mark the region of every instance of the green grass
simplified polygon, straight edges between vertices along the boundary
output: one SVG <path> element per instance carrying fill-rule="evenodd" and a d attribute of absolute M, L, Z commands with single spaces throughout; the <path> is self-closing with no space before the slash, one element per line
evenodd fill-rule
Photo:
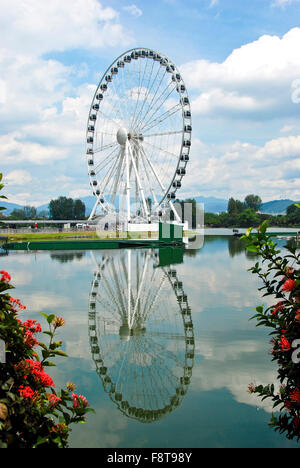
<path fill-rule="evenodd" d="M 37 241 L 74 240 L 72 241 L 81 240 L 103 240 L 107 239 L 111 240 L 122 239 L 158 239 L 158 232 L 129 232 L 131 233 L 123 232 L 119 232 L 121 233 L 102 231 L 104 232 L 77 231 L 75 232 L 70 232 L 66 233 L 62 232 L 52 233 L 30 233 L 8 234 L 8 242 L 18 241 L 23 242 Z M 190 231 L 183 234 L 186 235 L 194 235 L 194 233 Z"/>
<path fill-rule="evenodd" d="M 76 240 L 75 237 L 83 237 L 89 239 L 98 239 L 97 232 L 81 232 L 61 233 L 32 233 L 8 234 L 8 242 L 15 241 L 36 241 L 59 240 L 67 240 L 69 239 Z"/>

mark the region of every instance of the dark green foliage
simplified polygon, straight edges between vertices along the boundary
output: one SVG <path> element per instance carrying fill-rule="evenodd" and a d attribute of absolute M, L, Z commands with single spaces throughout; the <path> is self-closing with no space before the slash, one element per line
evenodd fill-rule
<path fill-rule="evenodd" d="M 49 206 L 50 218 L 54 220 L 77 220 L 81 219 L 81 220 L 85 218 L 85 207 L 84 203 L 80 200 L 75 200 L 75 202 L 72 198 L 62 197 L 57 198 L 59 199 L 51 200 Z"/>
<path fill-rule="evenodd" d="M 248 230 L 247 234 L 242 238 L 245 242 L 247 250 L 256 254 L 260 260 L 249 271 L 258 276 L 263 284 L 259 291 L 264 292 L 263 296 L 269 296 L 274 298 L 274 303 L 271 307 L 260 306 L 256 307 L 256 313 L 253 318 L 257 320 L 257 326 L 263 326 L 270 329 L 272 349 L 271 354 L 278 367 L 278 381 L 267 386 L 250 384 L 248 392 L 257 394 L 264 400 L 270 398 L 273 402 L 274 411 L 279 411 L 279 415 L 273 414 L 270 426 L 281 433 L 285 433 L 288 439 L 300 439 L 300 267 L 300 254 L 296 244 L 285 246 L 287 253 L 282 253 L 269 235 L 265 235 L 269 223 L 265 222 L 259 227 L 257 235 L 251 235 L 252 228 Z"/>

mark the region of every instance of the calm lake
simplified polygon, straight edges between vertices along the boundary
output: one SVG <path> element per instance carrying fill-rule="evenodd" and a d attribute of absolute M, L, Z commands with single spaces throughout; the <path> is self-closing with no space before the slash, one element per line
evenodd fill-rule
<path fill-rule="evenodd" d="M 248 270 L 256 261 L 254 256 L 245 252 L 239 239 L 226 236 L 208 236 L 199 250 L 166 249 L 154 250 L 142 249 L 86 252 L 11 252 L 1 258 L 1 268 L 8 271 L 17 290 L 12 294 L 28 306 L 22 317 L 35 319 L 46 325 L 38 312 L 53 313 L 64 317 L 67 325 L 59 331 L 59 336 L 69 357 L 57 359 L 58 368 L 50 368 L 58 389 L 68 381 L 76 383 L 78 393 L 86 396 L 96 413 L 88 415 L 87 424 L 74 427 L 70 442 L 72 447 L 127 448 L 262 447 L 297 447 L 296 442 L 291 442 L 268 427 L 271 415 L 271 405 L 246 392 L 249 383 L 266 384 L 276 382 L 276 364 L 271 362 L 269 338 L 266 330 L 255 327 L 255 322 L 248 319 L 254 314 L 254 307 L 263 303 L 258 290 L 260 283 Z"/>

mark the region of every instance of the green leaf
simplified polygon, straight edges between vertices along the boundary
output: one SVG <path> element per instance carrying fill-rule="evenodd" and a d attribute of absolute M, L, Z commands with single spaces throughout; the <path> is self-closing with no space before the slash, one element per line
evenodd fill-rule
<path fill-rule="evenodd" d="M 56 367 L 56 364 L 50 361 L 47 361 L 43 363 L 43 366 L 48 367 Z"/>
<path fill-rule="evenodd" d="M 258 253 L 259 251 L 259 247 L 252 245 L 247 246 L 246 248 L 248 251 Z"/>
<path fill-rule="evenodd" d="M 47 321 L 50 325 L 51 324 L 55 317 L 55 315 L 53 314 L 52 314 L 47 317 Z"/>
<path fill-rule="evenodd" d="M 68 357 L 68 355 L 64 352 L 60 350 L 57 350 L 52 352 L 56 355 L 58 355 L 64 357 Z"/>

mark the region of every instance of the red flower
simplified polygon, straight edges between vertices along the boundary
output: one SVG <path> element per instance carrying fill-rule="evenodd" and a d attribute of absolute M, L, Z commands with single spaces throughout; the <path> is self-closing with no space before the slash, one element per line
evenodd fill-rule
<path fill-rule="evenodd" d="M 300 390 L 298 389 L 295 390 L 291 393 L 290 393 L 289 397 L 292 402 L 299 403 L 300 401 Z"/>
<path fill-rule="evenodd" d="M 11 277 L 6 271 L 2 270 L 0 271 L 1 277 L 1 281 L 3 282 L 7 282 L 11 281 Z"/>
<path fill-rule="evenodd" d="M 23 326 L 33 333 L 40 333 L 42 330 L 41 325 L 35 320 L 28 320 L 22 324 Z"/>
<path fill-rule="evenodd" d="M 282 336 L 281 340 L 280 341 L 280 347 L 282 352 L 286 352 L 290 350 L 291 349 L 291 345 L 289 341 L 287 340 L 285 336 Z"/>
<path fill-rule="evenodd" d="M 59 402 L 63 401 L 58 397 L 54 394 L 50 394 L 48 393 L 47 395 L 50 405 L 52 408 L 57 406 Z"/>
<path fill-rule="evenodd" d="M 38 341 L 37 340 L 29 329 L 25 333 L 24 340 L 25 344 L 30 348 L 32 348 L 38 345 Z"/>
<path fill-rule="evenodd" d="M 296 285 L 296 281 L 292 280 L 293 279 L 289 279 L 287 280 L 286 280 L 282 287 L 282 291 L 287 292 L 289 292 L 293 290 L 294 288 L 295 290 Z"/>
<path fill-rule="evenodd" d="M 296 320 L 300 322 L 300 310 L 299 308 L 296 312 Z"/>
<path fill-rule="evenodd" d="M 19 299 L 17 299 L 10 297 L 10 299 L 9 300 L 11 305 L 14 312 L 17 312 L 17 307 L 21 310 L 25 310 L 26 308 L 26 306 L 22 305 Z"/>
<path fill-rule="evenodd" d="M 282 311 L 284 307 L 284 302 L 282 301 L 278 303 L 277 303 L 275 307 L 274 305 L 274 309 L 272 313 L 274 315 L 278 314 L 277 313 Z"/>
<path fill-rule="evenodd" d="M 27 359 L 22 362 L 16 366 L 17 371 L 18 370 L 22 370 L 23 373 L 28 376 L 31 375 L 33 376 L 35 381 L 40 384 L 44 387 L 55 387 L 55 386 L 51 377 L 46 373 L 42 367 L 40 362 Z"/>
<path fill-rule="evenodd" d="M 29 386 L 23 387 L 25 386 L 20 386 L 18 390 L 19 390 L 20 395 L 24 398 L 33 399 L 35 395 L 35 393 Z"/>

